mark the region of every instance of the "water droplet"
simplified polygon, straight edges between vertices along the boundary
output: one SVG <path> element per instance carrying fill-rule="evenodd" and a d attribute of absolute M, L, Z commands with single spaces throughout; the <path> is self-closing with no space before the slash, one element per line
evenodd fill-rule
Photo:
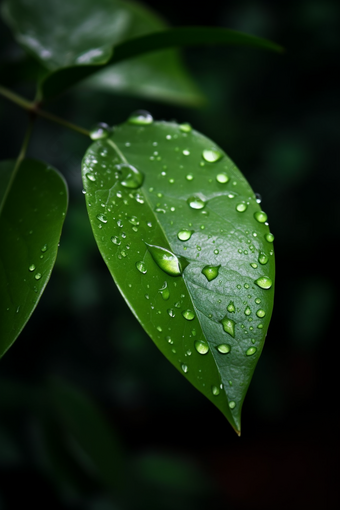
<path fill-rule="evenodd" d="M 96 180 L 96 178 L 92 173 L 88 172 L 86 175 L 87 179 L 88 179 L 93 182 L 97 181 Z"/>
<path fill-rule="evenodd" d="M 147 270 L 144 262 L 142 261 L 137 261 L 135 265 L 137 269 L 140 273 L 145 274 L 147 273 Z"/>
<path fill-rule="evenodd" d="M 259 278 L 254 282 L 261 288 L 267 290 L 271 288 L 272 284 L 272 280 L 270 278 L 266 276 L 263 276 Z"/>
<path fill-rule="evenodd" d="M 102 139 L 108 137 L 108 136 L 110 132 L 110 127 L 105 123 L 98 123 L 90 132 L 90 138 L 93 140 L 97 140 Z"/>
<path fill-rule="evenodd" d="M 197 333 L 195 329 L 192 330 L 192 335 L 195 336 L 196 336 Z"/>
<path fill-rule="evenodd" d="M 219 161 L 223 156 L 223 153 L 218 150 L 214 149 L 205 149 L 207 150 L 203 150 L 202 155 L 203 159 L 206 161 L 211 163 Z"/>
<path fill-rule="evenodd" d="M 184 373 L 187 373 L 188 371 L 188 366 L 184 364 L 181 364 L 181 368 Z"/>
<path fill-rule="evenodd" d="M 111 239 L 112 243 L 117 244 L 115 245 L 119 245 L 121 244 L 121 240 L 116 236 L 112 236 Z"/>
<path fill-rule="evenodd" d="M 227 317 L 226 315 L 221 321 L 220 321 L 223 327 L 224 331 L 230 335 L 234 338 L 235 336 L 235 322 Z"/>
<path fill-rule="evenodd" d="M 172 276 L 180 276 L 184 270 L 187 265 L 189 264 L 186 259 L 180 256 L 177 256 L 165 248 L 145 243 L 153 259 L 156 263 L 163 271 Z"/>
<path fill-rule="evenodd" d="M 192 174 L 188 174 L 187 173 L 186 178 L 188 181 L 192 181 L 194 179 L 194 175 Z"/>
<path fill-rule="evenodd" d="M 190 230 L 182 229 L 184 230 L 180 230 L 177 234 L 178 239 L 182 241 L 186 241 L 190 239 L 194 231 Z"/>
<path fill-rule="evenodd" d="M 122 172 L 121 185 L 127 188 L 132 189 L 137 189 L 143 184 L 144 176 L 141 172 L 133 166 L 129 164 L 123 163 L 115 165 L 115 168 L 121 172 Z"/>
<path fill-rule="evenodd" d="M 175 311 L 172 307 L 171 309 L 168 309 L 167 311 L 170 317 L 174 318 L 175 316 Z"/>
<path fill-rule="evenodd" d="M 260 204 L 262 202 L 262 198 L 260 194 L 259 193 L 255 193 L 255 198 L 257 203 Z"/>
<path fill-rule="evenodd" d="M 197 352 L 200 354 L 204 355 L 208 353 L 209 349 L 208 343 L 202 340 L 197 340 L 194 342 L 194 346 Z"/>
<path fill-rule="evenodd" d="M 193 197 L 189 197 L 187 200 L 188 205 L 193 209 L 195 209 L 199 210 L 204 208 L 206 204 L 202 199 L 196 196 L 191 196 Z"/>
<path fill-rule="evenodd" d="M 29 269 L 30 272 L 33 272 L 36 268 L 37 267 L 33 264 L 31 264 L 28 269 Z"/>
<path fill-rule="evenodd" d="M 212 385 L 211 390 L 213 394 L 213 395 L 218 396 L 220 393 L 220 391 L 218 387 L 217 386 L 213 386 Z"/>
<path fill-rule="evenodd" d="M 190 321 L 194 319 L 195 318 L 195 314 L 192 310 L 188 309 L 183 311 L 182 310 L 182 315 L 186 320 Z"/>
<path fill-rule="evenodd" d="M 248 316 L 251 314 L 251 310 L 249 306 L 248 305 L 244 311 L 244 313 L 247 317 Z"/>
<path fill-rule="evenodd" d="M 257 349 L 257 348 L 253 346 L 247 349 L 249 350 L 246 351 L 246 355 L 249 356 L 254 355 L 256 353 Z"/>
<path fill-rule="evenodd" d="M 184 123 L 179 125 L 179 128 L 181 132 L 188 133 L 192 131 L 192 128 L 190 124 L 188 123 Z"/>
<path fill-rule="evenodd" d="M 245 212 L 247 208 L 247 204 L 243 203 L 240 203 L 236 205 L 236 210 L 239 212 Z"/>
<path fill-rule="evenodd" d="M 128 221 L 133 225 L 139 225 L 139 222 L 137 217 L 133 216 L 132 216 L 128 218 Z"/>
<path fill-rule="evenodd" d="M 96 217 L 99 221 L 105 224 L 106 222 L 107 224 L 107 217 L 103 214 L 98 214 Z"/>
<path fill-rule="evenodd" d="M 224 184 L 228 182 L 229 180 L 229 176 L 227 174 L 223 173 L 218 173 L 216 177 L 216 181 L 222 184 Z"/>
<path fill-rule="evenodd" d="M 256 313 L 256 314 L 259 318 L 263 318 L 266 314 L 266 313 L 263 309 L 259 309 Z"/>
<path fill-rule="evenodd" d="M 214 252 L 215 255 L 218 255 L 219 254 L 219 250 L 217 249 L 215 249 Z"/>
<path fill-rule="evenodd" d="M 156 329 L 160 332 L 162 332 L 162 330 L 161 326 L 157 326 L 157 328 Z"/>
<path fill-rule="evenodd" d="M 265 233 L 265 238 L 267 241 L 268 242 L 272 243 L 274 240 L 274 235 L 271 233 L 267 233 L 266 235 Z"/>
<path fill-rule="evenodd" d="M 269 259 L 267 255 L 263 252 L 261 251 L 259 254 L 258 260 L 260 264 L 264 265 L 267 264 L 267 263 Z"/>
<path fill-rule="evenodd" d="M 268 218 L 267 214 L 263 211 L 256 211 L 254 214 L 254 218 L 260 223 L 264 223 L 266 222 Z"/>
<path fill-rule="evenodd" d="M 235 312 L 235 308 L 233 300 L 232 302 L 231 300 L 227 307 L 228 312 L 233 313 Z"/>
<path fill-rule="evenodd" d="M 172 345 L 174 343 L 171 337 L 169 336 L 168 336 L 164 339 L 166 339 L 168 343 Z"/>
<path fill-rule="evenodd" d="M 42 252 L 46 252 L 48 247 L 46 243 L 45 245 L 42 246 L 41 250 Z"/>
<path fill-rule="evenodd" d="M 220 265 L 216 266 L 211 266 L 207 265 L 201 271 L 207 279 L 208 281 L 212 281 L 213 280 L 218 276 L 219 272 Z"/>
<path fill-rule="evenodd" d="M 40 280 L 42 276 L 41 273 L 36 273 L 35 275 L 35 279 L 38 280 Z"/>
<path fill-rule="evenodd" d="M 250 266 L 254 269 L 255 269 L 259 266 L 255 263 L 250 263 Z"/>
<path fill-rule="evenodd" d="M 128 119 L 128 123 L 130 124 L 137 125 L 148 125 L 152 123 L 153 119 L 152 115 L 148 112 L 144 110 L 138 110 L 134 112 L 133 112 Z"/>
<path fill-rule="evenodd" d="M 187 150 L 184 150 L 182 151 L 183 155 L 188 156 L 190 155 L 190 151 L 186 149 Z"/>
<path fill-rule="evenodd" d="M 260 304 L 261 303 L 261 299 L 260 298 L 256 298 L 255 301 L 256 304 Z"/>
<path fill-rule="evenodd" d="M 167 282 L 165 281 L 163 285 L 158 291 L 161 295 L 164 300 L 168 300 L 170 296 L 170 293 Z"/>
<path fill-rule="evenodd" d="M 231 349 L 231 346 L 228 344 L 222 343 L 224 344 L 219 344 L 216 348 L 220 354 L 226 354 L 230 353 Z"/>

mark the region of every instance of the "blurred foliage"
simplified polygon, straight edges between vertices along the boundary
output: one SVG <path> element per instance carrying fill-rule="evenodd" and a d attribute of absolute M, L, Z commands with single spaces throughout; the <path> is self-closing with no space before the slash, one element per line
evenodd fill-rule
<path fill-rule="evenodd" d="M 92 238 L 81 191 L 80 162 L 88 144 L 85 138 L 39 120 L 28 154 L 58 167 L 70 185 L 70 204 L 55 270 L 37 310 L 16 343 L 1 362 L 0 385 L 0 509 L 11 510 L 20 506 L 23 496 L 38 508 L 90 509 L 195 509 L 216 508 L 265 510 L 337 508 L 339 503 L 335 464 L 339 418 L 334 402 L 338 368 L 336 353 L 337 262 L 338 210 L 339 86 L 335 74 L 339 59 L 339 34 L 340 4 L 336 0 L 210 1 L 208 9 L 193 9 L 176 0 L 169 3 L 147 2 L 174 26 L 195 25 L 224 26 L 268 38 L 286 47 L 285 57 L 249 49 L 206 48 L 186 50 L 183 58 L 209 102 L 202 109 L 192 110 L 124 96 L 118 96 L 81 90 L 71 92 L 54 102 L 53 111 L 87 128 L 98 120 L 117 125 L 138 107 L 151 111 L 155 119 L 186 121 L 219 143 L 242 170 L 254 189 L 260 193 L 274 234 L 277 265 L 276 303 L 266 345 L 244 407 L 244 427 L 241 439 L 235 438 L 224 417 L 176 373 L 143 332 L 115 288 Z M 92 404 L 108 426 L 126 464 L 128 488 L 120 492 L 108 487 L 91 460 L 90 454 L 59 415 L 60 407 L 51 394 L 51 376 Z M 0 100 L 1 160 L 17 155 L 26 125 L 25 114 L 9 103 Z M 0 56 L 20 54 L 6 26 L 0 24 Z M 29 98 L 35 93 L 29 80 L 15 90 Z"/>

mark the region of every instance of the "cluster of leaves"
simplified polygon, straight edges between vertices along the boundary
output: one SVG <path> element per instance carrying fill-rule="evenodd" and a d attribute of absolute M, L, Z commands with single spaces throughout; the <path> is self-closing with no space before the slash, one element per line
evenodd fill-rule
<path fill-rule="evenodd" d="M 280 51 L 278 46 L 262 39 L 225 29 L 194 27 L 170 29 L 154 14 L 141 5 L 117 0 L 78 1 L 8 0 L 3 4 L 2 15 L 24 52 L 18 60 L 2 62 L 0 93 L 30 112 L 30 123 L 18 160 L 0 162 L 0 355 L 4 354 L 17 338 L 37 305 L 53 269 L 68 202 L 67 184 L 59 172 L 44 162 L 25 159 L 25 153 L 35 116 L 40 115 L 75 129 L 94 140 L 84 157 L 82 175 L 89 218 L 98 247 L 118 287 L 132 311 L 160 350 L 189 381 L 221 410 L 238 434 L 243 401 L 263 346 L 272 311 L 274 287 L 274 256 L 267 218 L 249 184 L 221 148 L 186 124 L 155 122 L 148 112 L 133 113 L 123 125 L 112 128 L 102 124 L 90 132 L 56 117 L 44 109 L 47 102 L 81 81 L 94 90 L 123 89 L 139 95 L 151 95 L 162 100 L 195 105 L 203 101 L 202 96 L 181 63 L 176 47 L 207 44 L 239 44 Z M 12 74 L 25 77 L 28 67 L 36 80 L 36 99 L 31 103 L 7 89 Z M 137 68 L 140 79 L 136 81 L 133 74 Z"/>

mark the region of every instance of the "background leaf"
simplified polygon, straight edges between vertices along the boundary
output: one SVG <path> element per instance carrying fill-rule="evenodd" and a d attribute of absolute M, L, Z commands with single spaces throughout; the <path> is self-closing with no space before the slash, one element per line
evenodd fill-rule
<path fill-rule="evenodd" d="M 67 208 L 68 194 L 66 184 L 62 177 L 56 170 L 41 162 L 33 160 L 24 160 L 20 165 L 17 174 L 5 201 L 5 193 L 15 166 L 15 162 L 5 161 L 0 164 L 0 203 L 3 207 L 0 218 L 0 354 L 1 357 L 15 340 L 30 317 L 40 298 L 50 277 L 55 262 L 61 231 Z"/>
<path fill-rule="evenodd" d="M 53 0 L 47 3 L 42 0 L 34 0 L 28 3 L 21 0 L 8 0 L 4 5 L 3 12 L 4 18 L 11 27 L 17 40 L 27 51 L 35 56 L 50 71 L 72 67 L 66 74 L 67 79 L 60 80 L 59 74 L 52 74 L 50 80 L 54 88 L 53 95 L 62 92 L 71 85 L 82 80 L 87 75 L 97 71 L 98 67 L 108 63 L 114 53 L 115 45 L 130 38 L 165 29 L 166 25 L 164 21 L 150 10 L 136 3 L 124 2 L 117 0 L 99 0 L 95 2 L 88 0 L 76 0 L 71 3 L 66 0 Z M 196 104 L 202 101 L 202 95 L 183 66 L 176 50 L 169 50 L 137 61 L 133 87 L 125 81 L 132 72 L 124 67 L 118 72 L 120 76 L 125 75 L 125 80 L 120 79 L 120 88 L 136 94 L 153 94 L 156 88 L 159 97 L 174 101 L 192 103 Z M 150 80 L 153 84 L 153 90 L 146 89 L 145 80 Z M 113 73 L 110 81 L 117 84 L 117 74 Z M 51 94 L 46 93 L 43 86 L 42 96 L 47 99 Z M 107 88 L 107 76 L 105 82 Z M 142 87 L 137 86 L 141 82 Z"/>
<path fill-rule="evenodd" d="M 274 259 L 272 245 L 273 238 L 269 231 L 266 214 L 261 210 L 254 194 L 244 177 L 219 147 L 189 126 L 163 122 L 153 123 L 150 114 L 141 112 L 130 118 L 129 122 L 116 128 L 112 136 L 97 142 L 89 148 L 83 162 L 83 179 L 89 216 L 98 247 L 121 292 L 135 315 L 161 351 L 187 379 L 221 410 L 235 429 L 239 431 L 242 404 L 263 345 L 272 312 L 274 285 Z"/>

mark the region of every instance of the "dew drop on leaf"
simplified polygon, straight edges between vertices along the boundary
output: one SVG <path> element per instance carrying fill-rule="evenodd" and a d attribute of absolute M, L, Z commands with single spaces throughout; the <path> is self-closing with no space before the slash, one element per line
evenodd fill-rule
<path fill-rule="evenodd" d="M 224 331 L 230 335 L 234 338 L 235 338 L 235 322 L 227 317 L 226 315 L 221 321 L 220 321 L 223 327 Z"/>
<path fill-rule="evenodd" d="M 189 173 L 191 174 L 188 174 L 187 173 L 186 178 L 188 181 L 192 181 L 194 178 L 193 174 Z"/>
<path fill-rule="evenodd" d="M 227 174 L 223 173 L 218 173 L 216 177 L 216 181 L 222 184 L 224 184 L 228 182 L 229 180 L 229 176 Z"/>
<path fill-rule="evenodd" d="M 48 247 L 47 244 L 44 244 L 41 249 L 41 252 L 46 252 Z"/>
<path fill-rule="evenodd" d="M 195 314 L 192 310 L 188 309 L 183 311 L 182 310 L 182 315 L 186 320 L 190 321 L 194 319 L 195 318 Z"/>
<path fill-rule="evenodd" d="M 96 181 L 96 177 L 92 174 L 94 173 L 88 172 L 86 175 L 87 179 L 88 179 L 92 182 L 95 182 Z"/>
<path fill-rule="evenodd" d="M 33 272 L 36 268 L 37 267 L 33 264 L 31 264 L 28 269 L 29 269 L 30 272 Z"/>
<path fill-rule="evenodd" d="M 255 282 L 259 287 L 266 290 L 270 289 L 272 285 L 272 281 L 269 277 L 265 276 L 261 276 L 263 277 L 258 278 Z"/>
<path fill-rule="evenodd" d="M 236 406 L 236 405 L 235 401 L 230 401 L 229 403 L 229 407 L 230 409 L 234 409 Z"/>
<path fill-rule="evenodd" d="M 262 309 L 258 309 L 260 310 L 257 310 L 256 314 L 259 318 L 263 318 L 266 314 L 266 312 Z"/>
<path fill-rule="evenodd" d="M 168 300 L 170 296 L 170 293 L 167 282 L 165 281 L 163 285 L 158 291 L 161 295 L 164 300 Z"/>
<path fill-rule="evenodd" d="M 115 168 L 121 172 L 122 172 L 121 185 L 126 188 L 133 189 L 137 189 L 143 184 L 144 176 L 141 172 L 133 166 L 125 163 L 115 165 Z"/>
<path fill-rule="evenodd" d="M 177 234 L 178 239 L 182 241 L 186 241 L 190 239 L 194 231 L 190 230 L 182 229 L 184 230 L 180 230 Z"/>
<path fill-rule="evenodd" d="M 196 196 L 191 196 L 193 197 L 189 197 L 187 200 L 188 205 L 193 209 L 195 209 L 199 210 L 204 208 L 206 204 L 202 199 Z"/>
<path fill-rule="evenodd" d="M 223 343 L 216 346 L 216 348 L 218 351 L 218 352 L 222 354 L 226 354 L 230 353 L 231 349 L 231 346 L 228 344 Z"/>
<path fill-rule="evenodd" d="M 97 123 L 90 132 L 90 138 L 95 141 L 96 140 L 105 139 L 103 138 L 109 137 L 108 136 L 110 132 L 110 128 L 108 124 L 104 123 Z"/>
<path fill-rule="evenodd" d="M 271 233 L 267 233 L 266 235 L 265 233 L 265 237 L 266 241 L 272 243 L 274 240 L 274 235 Z"/>
<path fill-rule="evenodd" d="M 256 353 L 257 349 L 258 348 L 251 346 L 253 347 L 248 348 L 247 352 L 246 350 L 246 355 L 249 356 L 254 355 Z"/>
<path fill-rule="evenodd" d="M 192 131 L 192 128 L 190 124 L 188 123 L 182 123 L 184 124 L 180 124 L 179 127 L 180 131 L 184 133 L 188 133 Z"/>
<path fill-rule="evenodd" d="M 117 244 L 115 245 L 119 245 L 121 244 L 121 240 L 116 236 L 112 236 L 111 239 L 112 243 Z"/>
<path fill-rule="evenodd" d="M 172 276 L 180 276 L 185 268 L 188 264 L 185 258 L 177 256 L 165 248 L 145 243 L 153 259 L 156 263 L 163 271 Z"/>
<path fill-rule="evenodd" d="M 147 270 L 144 262 L 142 261 L 137 261 L 135 265 L 137 269 L 140 273 L 145 274 L 147 273 Z"/>
<path fill-rule="evenodd" d="M 260 223 L 264 223 L 266 222 L 268 218 L 267 214 L 263 211 L 256 211 L 254 214 L 254 218 Z"/>
<path fill-rule="evenodd" d="M 199 354 L 204 355 L 208 353 L 209 352 L 209 348 L 208 343 L 202 340 L 197 340 L 194 342 L 194 346 L 196 350 Z"/>
<path fill-rule="evenodd" d="M 37 280 L 40 280 L 42 276 L 41 273 L 36 273 L 34 278 Z"/>
<path fill-rule="evenodd" d="M 213 395 L 218 396 L 220 393 L 220 389 L 216 386 L 215 385 L 211 387 L 211 392 L 212 390 Z"/>
<path fill-rule="evenodd" d="M 185 373 L 189 372 L 188 371 L 188 366 L 184 364 L 181 364 L 182 371 Z"/>
<path fill-rule="evenodd" d="M 148 125 L 153 123 L 153 118 L 152 116 L 148 111 L 144 110 L 136 110 L 138 111 L 133 112 L 128 119 L 128 123 L 130 124 L 144 126 L 144 125 Z"/>
<path fill-rule="evenodd" d="M 212 281 L 213 280 L 218 276 L 219 272 L 220 265 L 216 266 L 210 266 L 208 265 L 204 267 L 201 272 L 206 277 L 208 281 Z"/>
<path fill-rule="evenodd" d="M 106 222 L 107 224 L 107 217 L 103 214 L 98 214 L 96 217 L 100 222 L 105 224 Z"/>
<path fill-rule="evenodd" d="M 169 316 L 173 318 L 175 317 L 175 310 L 172 308 L 167 310 Z"/>
<path fill-rule="evenodd" d="M 240 202 L 242 203 L 237 204 L 236 206 L 236 210 L 239 212 L 245 212 L 247 208 L 247 204 Z"/>
<path fill-rule="evenodd" d="M 263 265 L 267 264 L 267 263 L 269 259 L 267 255 L 263 252 L 262 251 L 259 253 L 258 262 Z"/>
<path fill-rule="evenodd" d="M 232 302 L 231 300 L 227 307 L 228 312 L 232 313 L 235 312 L 235 308 L 233 300 Z"/>
<path fill-rule="evenodd" d="M 248 316 L 251 314 L 251 310 L 249 306 L 248 305 L 244 311 L 244 313 L 247 317 Z"/>
<path fill-rule="evenodd" d="M 215 149 L 205 149 L 204 151 L 203 149 L 202 155 L 203 159 L 208 162 L 213 163 L 218 161 L 223 157 L 223 153 L 222 152 Z"/>

